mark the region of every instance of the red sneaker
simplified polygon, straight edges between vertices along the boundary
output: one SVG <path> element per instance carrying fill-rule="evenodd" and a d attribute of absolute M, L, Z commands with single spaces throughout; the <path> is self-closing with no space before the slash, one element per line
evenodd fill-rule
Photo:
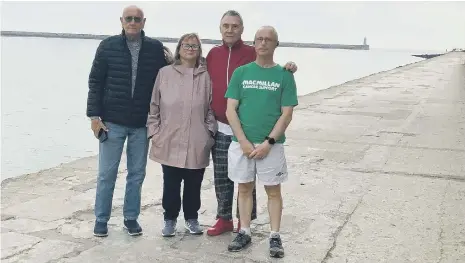
<path fill-rule="evenodd" d="M 230 221 L 219 218 L 215 224 L 215 225 L 208 229 L 207 231 L 207 235 L 212 236 L 216 236 L 224 233 L 227 232 L 233 231 L 234 226 L 232 220 Z"/>

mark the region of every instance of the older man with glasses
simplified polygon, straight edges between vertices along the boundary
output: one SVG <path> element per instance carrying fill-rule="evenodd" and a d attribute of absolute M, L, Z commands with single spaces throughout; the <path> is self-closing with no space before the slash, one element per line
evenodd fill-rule
<path fill-rule="evenodd" d="M 95 204 L 95 219 L 94 236 L 104 237 L 108 235 L 107 223 L 110 219 L 114 189 L 124 145 L 127 138 L 127 174 L 123 213 L 124 217 L 124 225 L 130 236 L 142 235 L 142 229 L 137 221 L 140 212 L 141 202 L 141 189 L 145 176 L 149 141 L 147 137 L 146 123 L 148 115 L 150 102 L 155 80 L 159 70 L 168 64 L 165 59 L 165 50 L 161 42 L 146 36 L 143 30 L 146 19 L 142 10 L 134 5 L 125 8 L 120 19 L 123 30 L 121 34 L 107 38 L 99 44 L 93 62 L 89 78 L 89 87 L 87 103 L 87 115 L 91 120 L 91 128 L 95 136 L 99 141 L 99 166 Z"/>
<path fill-rule="evenodd" d="M 217 204 L 217 211 L 216 222 L 212 227 L 208 229 L 207 234 L 211 236 L 216 236 L 234 230 L 232 211 L 233 209 L 234 183 L 228 176 L 228 150 L 232 141 L 233 131 L 226 116 L 227 101 L 225 94 L 233 73 L 239 67 L 255 61 L 256 57 L 256 53 L 254 47 L 247 45 L 243 42 L 241 37 L 244 30 L 244 24 L 241 16 L 236 10 L 228 10 L 222 15 L 219 28 L 222 36 L 222 44 L 212 48 L 207 56 L 207 62 L 208 72 L 212 80 L 212 108 L 218 123 L 218 131 L 215 137 L 215 144 L 212 150 L 212 154 L 214 165 L 214 181 Z M 254 187 L 252 195 L 253 203 L 251 217 L 252 220 L 256 219 L 256 191 Z M 297 65 L 292 62 L 287 62 L 283 68 L 293 73 L 297 72 Z M 240 230 L 240 220 L 238 220 L 236 231 Z M 239 207 L 236 214 L 237 219 L 240 218 Z"/>

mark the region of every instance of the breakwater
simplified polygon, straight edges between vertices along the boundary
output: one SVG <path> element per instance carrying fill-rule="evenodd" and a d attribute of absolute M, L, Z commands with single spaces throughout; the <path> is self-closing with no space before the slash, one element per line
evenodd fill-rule
<path fill-rule="evenodd" d="M 16 37 L 31 37 L 54 38 L 84 39 L 88 39 L 103 40 L 111 35 L 82 34 L 74 33 L 64 33 L 42 32 L 14 31 L 1 31 L 1 36 Z M 365 40 L 363 44 L 358 45 L 340 44 L 309 43 L 285 42 L 280 42 L 281 47 L 308 48 L 333 49 L 360 50 L 369 50 L 369 46 Z M 153 37 L 163 42 L 170 43 L 177 43 L 179 38 L 164 37 Z M 201 39 L 202 43 L 207 44 L 212 44 L 214 45 L 221 44 L 221 40 L 211 39 Z M 243 41 L 251 46 L 252 41 Z"/>
<path fill-rule="evenodd" d="M 465 154 L 465 116 L 463 112 L 465 105 L 465 70 L 460 64 L 465 58 L 461 51 L 448 54 L 367 77 L 302 97 L 287 130 L 286 156 L 290 177 L 281 190 L 285 204 L 281 226 L 285 242 L 286 262 L 425 262 L 464 262 L 465 172 L 463 165 Z M 123 154 L 116 183 L 108 238 L 101 239 L 91 236 L 95 219 L 94 210 L 98 156 L 85 158 L 36 173 L 1 182 L 2 262 L 59 262 L 64 263 L 99 262 L 132 262 L 149 263 L 161 261 L 166 263 L 183 262 L 230 262 L 234 259 L 252 262 L 269 262 L 266 251 L 269 240 L 269 219 L 266 209 L 266 194 L 263 187 L 257 187 L 258 217 L 251 224 L 254 240 L 246 253 L 228 254 L 227 243 L 234 237 L 230 233 L 214 238 L 203 235 L 192 237 L 179 226 L 175 236 L 168 240 L 160 235 L 163 224 L 162 192 L 163 188 L 163 173 L 160 163 L 147 161 L 147 175 L 142 186 L 140 223 L 145 232 L 141 237 L 129 238 L 123 228 L 124 199 L 127 169 L 126 154 Z M 217 213 L 217 202 L 214 189 L 213 170 L 211 166 L 206 169 L 202 187 L 202 205 L 198 217 L 203 227 L 208 228 L 212 224 Z"/>

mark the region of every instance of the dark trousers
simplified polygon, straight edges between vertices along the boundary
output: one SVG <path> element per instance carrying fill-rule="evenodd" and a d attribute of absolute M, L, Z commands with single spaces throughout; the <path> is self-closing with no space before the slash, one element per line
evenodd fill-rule
<path fill-rule="evenodd" d="M 201 187 L 205 171 L 205 169 L 190 169 L 180 168 L 162 165 L 163 175 L 163 192 L 162 205 L 165 211 L 164 216 L 164 220 L 176 220 L 181 209 L 181 182 L 184 181 L 182 201 L 182 206 L 185 220 L 192 219 L 198 219 L 198 211 L 201 206 Z"/>
<path fill-rule="evenodd" d="M 228 153 L 229 145 L 231 144 L 232 136 L 227 135 L 217 131 L 215 138 L 215 144 L 212 149 L 212 154 L 214 166 L 214 182 L 217 201 L 218 205 L 217 210 L 217 218 L 222 218 L 226 220 L 232 220 L 232 214 L 234 191 L 235 183 L 228 178 Z M 253 205 L 251 217 L 251 220 L 256 219 L 256 188 L 253 189 Z M 236 217 L 240 218 L 238 206 L 237 203 Z"/>

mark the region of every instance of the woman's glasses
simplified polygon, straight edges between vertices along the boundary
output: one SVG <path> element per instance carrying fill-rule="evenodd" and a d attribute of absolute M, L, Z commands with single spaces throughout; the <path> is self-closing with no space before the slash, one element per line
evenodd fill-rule
<path fill-rule="evenodd" d="M 200 46 L 197 44 L 190 44 L 184 43 L 181 45 L 184 50 L 188 50 L 190 49 L 195 51 L 198 50 Z"/>

